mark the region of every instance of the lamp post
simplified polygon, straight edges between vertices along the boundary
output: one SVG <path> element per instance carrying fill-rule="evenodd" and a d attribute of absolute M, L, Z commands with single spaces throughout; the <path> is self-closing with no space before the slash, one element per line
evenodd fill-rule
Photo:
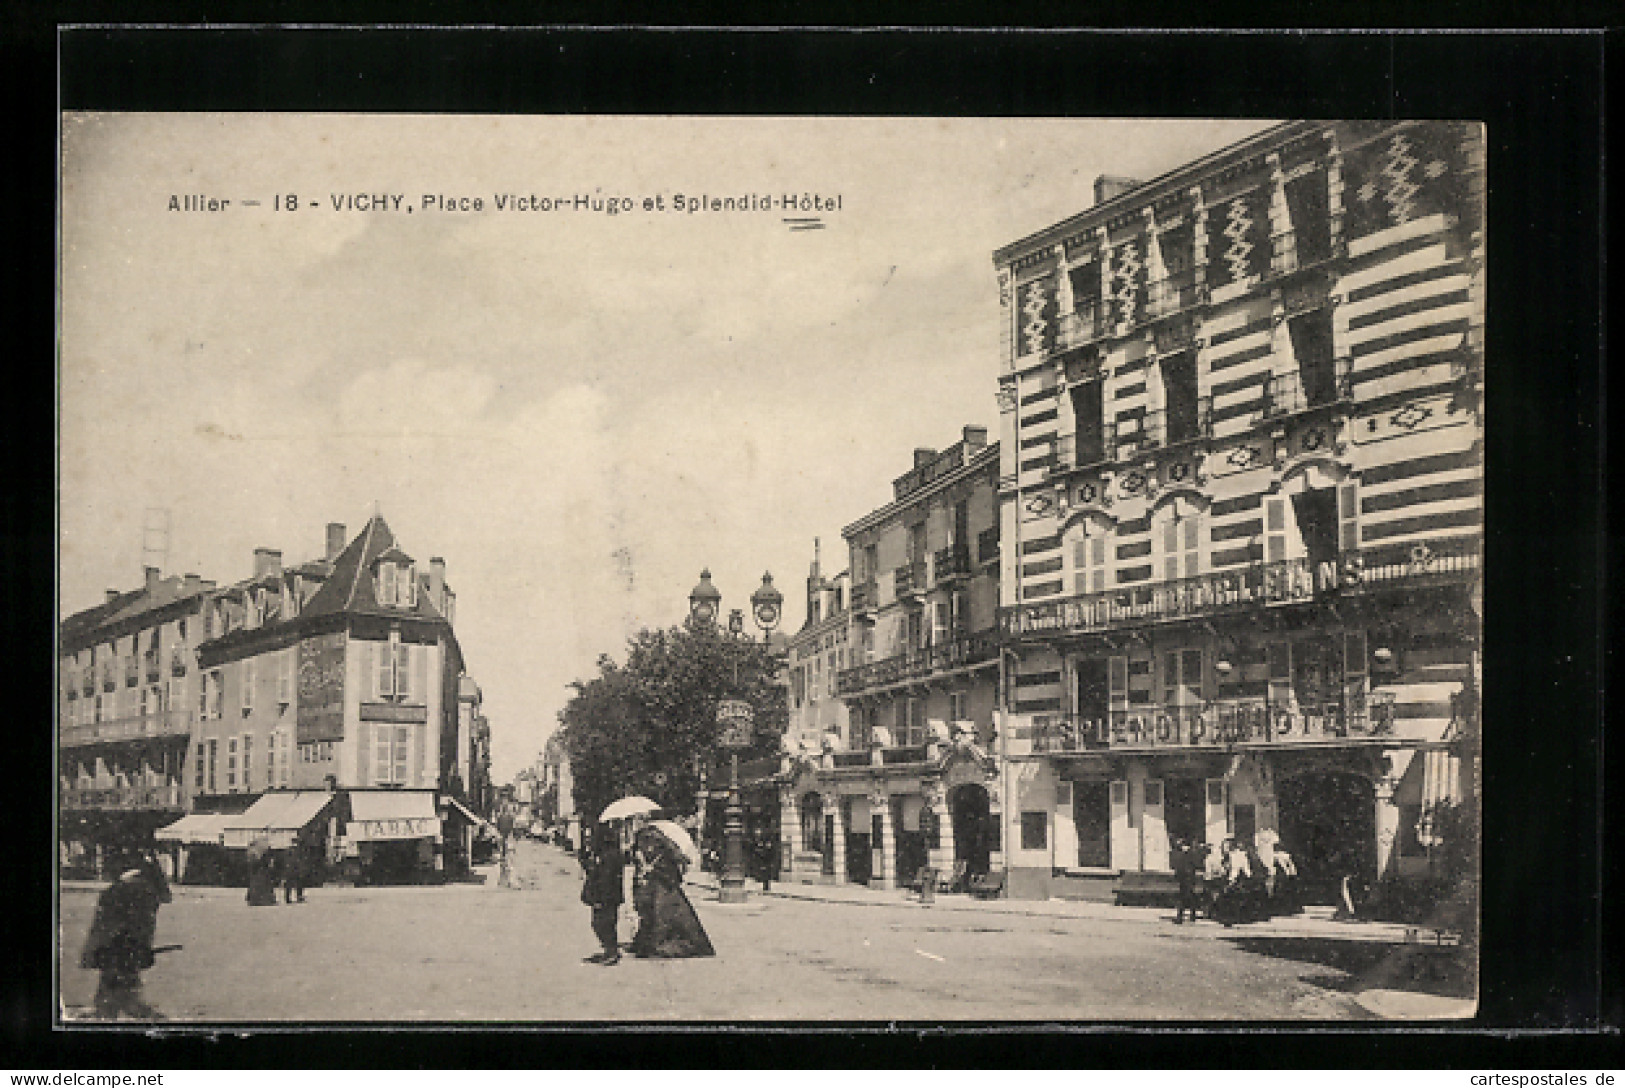
<path fill-rule="evenodd" d="M 739 751 L 751 745 L 755 714 L 751 703 L 741 698 L 719 700 L 717 711 L 718 744 L 730 752 L 730 770 L 728 800 L 724 815 L 724 846 L 719 898 L 722 903 L 744 903 L 747 898 L 745 883 L 743 805 L 739 776 Z M 753 617 L 767 639 L 778 622 L 783 596 L 773 588 L 771 574 L 764 574 L 763 584 L 751 597 Z M 710 582 L 710 572 L 702 571 L 701 581 L 690 594 L 690 619 L 697 624 L 714 623 L 720 611 L 721 595 Z M 741 610 L 732 610 L 726 628 L 736 640 L 745 630 Z M 736 692 L 740 689 L 736 655 L 733 670 L 733 685 Z"/>

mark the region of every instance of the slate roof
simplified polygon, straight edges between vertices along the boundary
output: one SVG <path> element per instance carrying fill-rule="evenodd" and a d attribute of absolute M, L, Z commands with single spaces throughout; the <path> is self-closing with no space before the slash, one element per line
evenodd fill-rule
<path fill-rule="evenodd" d="M 305 617 L 336 613 L 363 614 L 393 617 L 408 614 L 425 619 L 444 619 L 429 599 L 427 576 L 419 575 L 415 607 L 409 610 L 380 604 L 376 598 L 375 582 L 371 574 L 374 564 L 381 558 L 398 559 L 407 554 L 399 546 L 392 531 L 381 516 L 376 514 L 332 562 L 332 573 L 304 607 L 301 614 Z"/>

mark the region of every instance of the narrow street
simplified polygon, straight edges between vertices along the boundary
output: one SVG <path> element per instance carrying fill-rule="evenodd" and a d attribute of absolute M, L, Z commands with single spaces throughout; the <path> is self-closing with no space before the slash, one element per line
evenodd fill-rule
<path fill-rule="evenodd" d="M 313 889 L 306 904 L 249 909 L 241 889 L 178 887 L 160 916 L 156 943 L 174 946 L 145 977 L 148 1000 L 173 1021 L 568 1021 L 857 1020 L 861 1021 L 1275 1019 L 1366 1019 L 1350 994 L 1354 979 L 1390 952 L 1386 944 L 1261 937 L 1205 924 L 1175 928 L 1158 912 L 1139 911 L 1126 918 L 1070 918 L 935 908 L 903 902 L 852 903 L 754 895 L 746 906 L 722 906 L 705 889 L 689 889 L 719 955 L 712 959 L 669 961 L 627 959 L 608 969 L 582 962 L 594 950 L 575 860 L 549 845 L 518 843 L 513 887 L 479 886 Z M 62 892 L 62 998 L 70 1020 L 90 1003 L 97 979 L 76 962 L 96 901 L 88 888 Z"/>

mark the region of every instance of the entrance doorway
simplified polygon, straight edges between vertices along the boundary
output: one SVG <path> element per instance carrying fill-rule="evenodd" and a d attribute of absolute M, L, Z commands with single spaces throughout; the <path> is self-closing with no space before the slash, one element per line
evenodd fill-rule
<path fill-rule="evenodd" d="M 955 863 L 964 862 L 967 876 L 985 875 L 989 870 L 993 834 L 989 796 L 985 788 L 977 784 L 966 784 L 955 788 L 949 795 L 948 800 L 953 826 Z"/>
<path fill-rule="evenodd" d="M 1110 819 L 1109 782 L 1084 780 L 1073 782 L 1073 814 L 1078 846 L 1077 866 L 1084 868 L 1105 868 L 1110 866 Z"/>
<path fill-rule="evenodd" d="M 1291 854 L 1297 867 L 1307 903 L 1339 903 L 1342 878 L 1347 876 L 1355 886 L 1368 885 L 1376 878 L 1375 794 L 1369 779 L 1347 772 L 1312 772 L 1281 780 L 1278 785 L 1281 846 Z"/>
<path fill-rule="evenodd" d="M 1166 778 L 1164 782 L 1164 820 L 1170 840 L 1180 839 L 1193 844 L 1199 844 L 1205 841 L 1206 824 L 1205 815 L 1205 782 L 1200 778 Z"/>

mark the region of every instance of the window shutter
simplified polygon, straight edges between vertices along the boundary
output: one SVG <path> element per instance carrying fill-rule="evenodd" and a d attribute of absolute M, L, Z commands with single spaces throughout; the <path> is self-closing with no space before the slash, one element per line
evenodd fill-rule
<path fill-rule="evenodd" d="M 1098 534 L 1090 537 L 1092 577 L 1092 584 L 1091 591 L 1097 593 L 1104 592 L 1106 587 L 1107 561 L 1106 539 L 1104 534 Z"/>
<path fill-rule="evenodd" d="M 401 725 L 396 727 L 391 731 L 394 735 L 394 773 L 392 781 L 397 784 L 405 784 L 407 780 L 408 758 L 407 748 L 412 727 Z"/>
<path fill-rule="evenodd" d="M 1338 485 L 1339 529 L 1339 548 L 1346 553 L 1358 552 L 1360 544 L 1358 518 L 1358 483 L 1351 481 Z"/>
<path fill-rule="evenodd" d="M 412 727 L 413 741 L 413 746 L 415 754 L 413 770 L 412 784 L 419 787 L 424 786 L 424 782 L 427 753 L 427 724 L 419 724 Z"/>
<path fill-rule="evenodd" d="M 1286 560 L 1286 498 L 1269 498 L 1265 500 L 1266 512 L 1266 539 L 1265 558 L 1267 562 L 1278 562 Z"/>
<path fill-rule="evenodd" d="M 1162 545 L 1164 557 L 1164 580 L 1171 582 L 1179 579 L 1179 521 L 1172 517 L 1163 524 Z"/>
<path fill-rule="evenodd" d="M 375 697 L 382 698 L 394 695 L 392 651 L 391 645 L 387 643 L 368 643 L 373 655 L 375 682 Z"/>
<path fill-rule="evenodd" d="M 1194 577 L 1201 573 L 1201 551 L 1203 522 L 1200 515 L 1193 515 L 1183 521 L 1183 538 L 1181 542 L 1183 554 L 1183 576 L 1187 578 Z"/>
<path fill-rule="evenodd" d="M 256 669 L 257 659 L 249 658 L 244 661 L 241 673 L 241 704 L 244 711 L 252 710 L 255 704 L 254 699 L 256 680 Z"/>
<path fill-rule="evenodd" d="M 402 569 L 402 581 L 401 590 L 402 604 L 408 608 L 416 608 L 417 584 L 415 567 L 407 566 Z"/>
<path fill-rule="evenodd" d="M 1110 657 L 1108 666 L 1110 707 L 1115 710 L 1127 708 L 1129 698 L 1128 661 L 1127 657 Z"/>
<path fill-rule="evenodd" d="M 357 724 L 356 743 L 356 783 L 361 786 L 372 784 L 370 758 L 373 731 L 375 727 L 365 721 Z"/>
<path fill-rule="evenodd" d="M 412 689 L 418 702 L 427 703 L 429 691 L 427 681 L 427 675 L 431 648 L 426 646 L 418 646 L 412 653 Z"/>

